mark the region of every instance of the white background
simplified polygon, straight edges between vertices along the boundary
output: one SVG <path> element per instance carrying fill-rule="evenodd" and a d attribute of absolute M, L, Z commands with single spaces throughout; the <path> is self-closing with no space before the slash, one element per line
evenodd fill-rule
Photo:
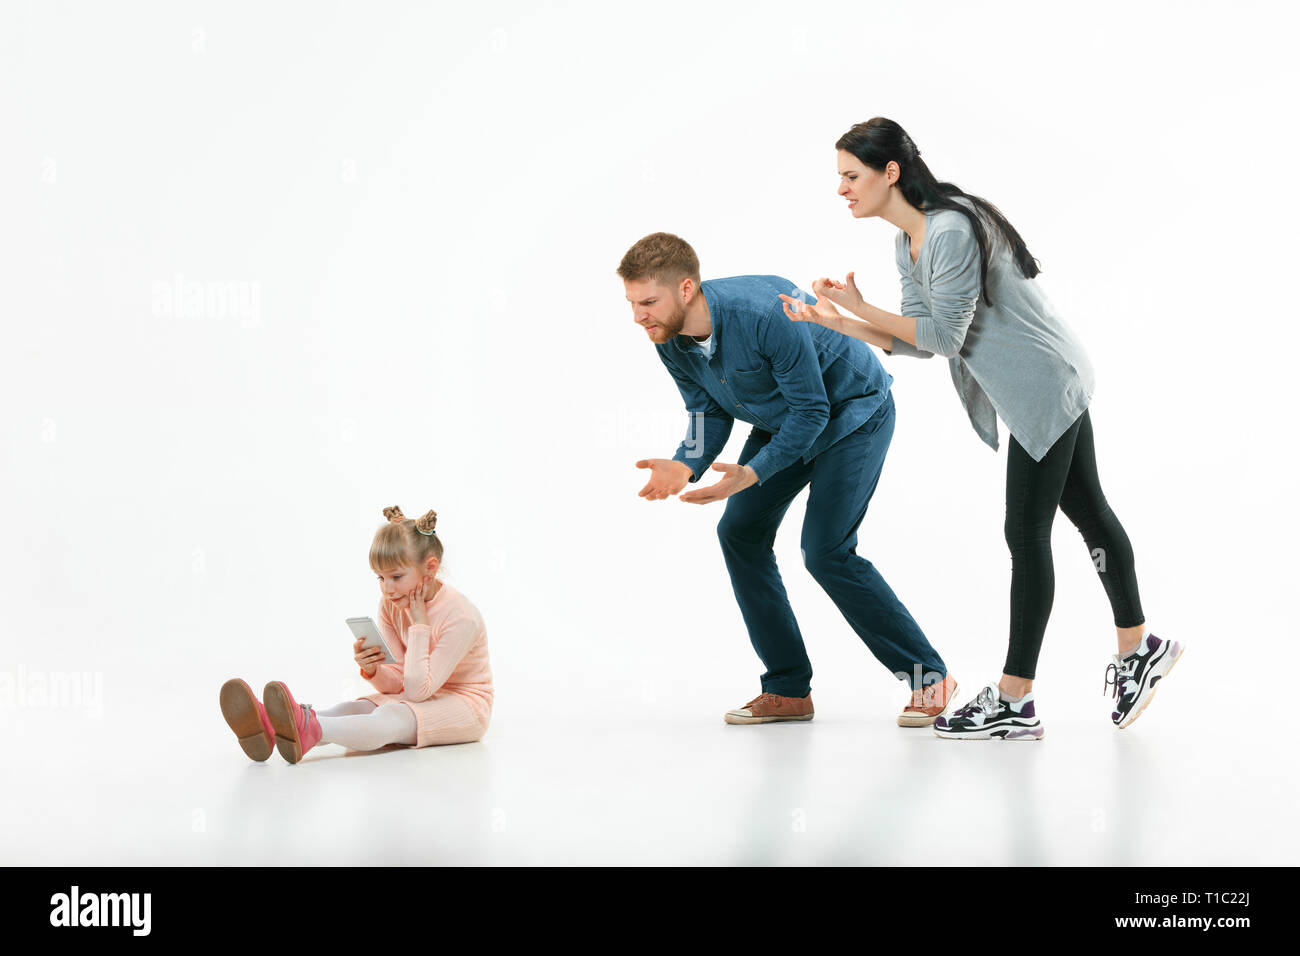
<path fill-rule="evenodd" d="M 1292 326 L 1295 247 L 1294 18 L 1286 4 L 1094 3 L 551 3 L 462 4 L 260 3 L 6 4 L 0 17 L 0 252 L 4 322 L 3 435 L 4 778 L 0 838 L 9 862 L 437 862 L 1296 863 L 1297 772 L 1287 729 L 1297 660 Z M 998 205 L 1043 265 L 1039 281 L 1085 343 L 1099 376 L 1092 411 L 1103 488 L 1133 541 L 1149 625 L 1191 648 L 1148 713 L 1124 733 L 1111 728 L 1101 686 L 1114 641 L 1110 610 L 1079 535 L 1062 515 L 1055 526 L 1057 595 L 1034 689 L 1048 735 L 1040 745 L 952 744 L 892 724 L 908 693 L 867 651 L 799 562 L 800 495 L 781 529 L 776 553 L 813 660 L 817 718 L 810 724 L 725 727 L 721 713 L 755 696 L 761 667 L 747 640 L 714 533 L 724 506 L 642 501 L 639 457 L 671 457 L 687 423 L 677 391 L 630 312 L 615 266 L 642 234 L 671 230 L 695 245 L 705 277 L 774 272 L 801 284 L 853 270 L 867 300 L 896 312 L 900 297 L 889 223 L 853 220 L 836 194 L 835 139 L 876 114 L 901 122 L 936 175 Z M 224 679 L 285 680 L 300 700 L 323 705 L 362 694 L 343 618 L 377 612 L 369 541 L 392 503 L 413 517 L 433 507 L 447 552 L 444 575 L 484 612 L 498 698 L 489 735 L 473 746 L 358 754 L 324 746 L 297 766 L 247 761 L 220 717 L 216 692 Z M 962 682 L 962 701 L 1001 671 L 1010 562 L 1002 536 L 1005 446 L 995 455 L 971 431 L 942 362 L 881 358 L 895 378 L 897 429 L 860 541 Z M 243 291 L 245 309 L 171 309 L 175 285 Z M 33 687 L 86 674 L 89 695 L 44 702 Z M 734 461 L 749 428 L 739 422 L 720 461 Z"/>

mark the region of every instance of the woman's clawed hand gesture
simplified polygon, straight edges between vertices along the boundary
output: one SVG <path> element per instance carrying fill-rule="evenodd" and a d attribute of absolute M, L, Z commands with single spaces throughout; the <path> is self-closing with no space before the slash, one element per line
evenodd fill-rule
<path fill-rule="evenodd" d="M 842 332 L 844 315 L 838 311 L 833 303 L 839 301 L 839 297 L 844 296 L 848 288 L 845 283 L 837 283 L 827 278 L 820 278 L 813 281 L 812 287 L 816 300 L 815 304 L 783 294 L 777 294 L 783 301 L 783 309 L 788 318 L 794 321 L 807 321 L 823 325 Z M 852 272 L 847 280 L 852 283 Z M 853 291 L 856 292 L 856 286 L 852 286 Z"/>
<path fill-rule="evenodd" d="M 825 277 L 815 280 L 813 284 L 813 290 L 820 300 L 828 300 L 854 314 L 865 302 L 854 280 L 854 272 L 850 271 L 843 282 L 836 281 Z"/>

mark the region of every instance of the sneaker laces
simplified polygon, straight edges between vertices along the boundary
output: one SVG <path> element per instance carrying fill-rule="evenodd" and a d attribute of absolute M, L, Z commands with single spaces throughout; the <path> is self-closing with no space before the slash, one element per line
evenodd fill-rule
<path fill-rule="evenodd" d="M 1000 708 L 996 688 L 990 684 L 981 689 L 976 698 L 961 708 L 954 716 L 973 716 L 977 710 L 982 711 L 987 716 L 993 716 Z"/>
<path fill-rule="evenodd" d="M 745 704 L 743 709 L 748 709 L 768 698 L 775 698 L 779 696 L 769 692 L 764 692 Z"/>
<path fill-rule="evenodd" d="M 1107 665 L 1103 693 L 1118 700 L 1121 694 L 1121 689 L 1124 681 L 1132 677 L 1138 661 L 1137 659 L 1120 661 L 1117 656 L 1115 661 Z"/>
<path fill-rule="evenodd" d="M 1000 706 L 997 693 L 993 685 L 986 685 L 978 694 L 976 700 L 980 708 L 986 715 L 991 716 L 998 712 Z"/>

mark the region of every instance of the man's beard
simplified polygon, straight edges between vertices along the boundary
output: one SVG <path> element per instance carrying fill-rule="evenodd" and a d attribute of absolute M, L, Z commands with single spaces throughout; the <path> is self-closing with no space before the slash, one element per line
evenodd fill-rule
<path fill-rule="evenodd" d="M 686 315 L 686 308 L 680 302 L 676 302 L 674 313 L 661 323 L 662 331 L 669 340 L 682 332 Z"/>

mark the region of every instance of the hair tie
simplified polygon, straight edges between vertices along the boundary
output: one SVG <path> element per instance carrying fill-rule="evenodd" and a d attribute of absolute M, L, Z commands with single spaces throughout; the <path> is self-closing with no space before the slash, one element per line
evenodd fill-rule
<path fill-rule="evenodd" d="M 421 529 L 417 526 L 415 529 L 426 536 L 436 534 L 436 529 L 432 529 L 426 532 Z"/>

